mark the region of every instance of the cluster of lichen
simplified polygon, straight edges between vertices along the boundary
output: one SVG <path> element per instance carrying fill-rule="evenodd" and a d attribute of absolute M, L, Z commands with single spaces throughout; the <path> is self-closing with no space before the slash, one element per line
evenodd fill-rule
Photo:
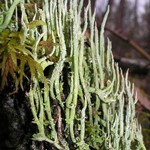
<path fill-rule="evenodd" d="M 53 0 L 35 1 L 16 0 L 12 3 L 5 4 L 8 9 L 0 28 L 1 35 L 0 42 L 0 50 L 1 56 L 0 60 L 1 68 L 1 75 L 5 82 L 2 82 L 3 88 L 6 83 L 9 72 L 16 81 L 16 87 L 20 84 L 23 90 L 23 78 L 28 78 L 32 81 L 30 87 L 29 97 L 33 116 L 33 121 L 37 126 L 37 133 L 33 135 L 33 139 L 39 141 L 45 141 L 50 143 L 51 147 L 59 149 L 83 149 L 87 150 L 91 148 L 98 149 L 145 149 L 140 128 L 135 117 L 135 104 L 137 99 L 134 95 L 134 88 L 128 80 L 128 74 L 124 77 L 118 66 L 114 61 L 111 52 L 111 44 L 109 40 L 107 42 L 107 48 L 105 47 L 104 34 L 104 26 L 108 15 L 107 11 L 103 21 L 100 33 L 98 30 L 95 21 L 95 14 L 91 14 L 90 4 L 84 9 L 83 8 L 83 1 L 73 0 Z M 28 66 L 31 77 L 27 77 L 24 68 Z M 88 40 L 85 35 L 87 28 L 90 33 Z M 81 12 L 84 10 L 84 20 L 81 17 Z M 48 74 L 44 77 L 44 71 Z M 12 21 L 15 17 L 15 22 Z"/>

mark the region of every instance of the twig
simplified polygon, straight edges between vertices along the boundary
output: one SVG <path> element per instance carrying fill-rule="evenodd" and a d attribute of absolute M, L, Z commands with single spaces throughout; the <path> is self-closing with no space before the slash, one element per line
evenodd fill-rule
<path fill-rule="evenodd" d="M 146 70 L 146 72 L 150 71 L 150 62 L 144 59 L 133 59 L 127 58 L 116 56 L 114 58 L 116 62 L 118 62 L 120 66 L 122 66 L 124 68 L 134 68 L 134 70 L 139 70 L 139 73 L 142 69 L 145 73 Z"/>
<path fill-rule="evenodd" d="M 105 31 L 106 30 L 110 32 L 117 37 L 123 41 L 127 43 L 132 47 L 143 56 L 150 61 L 150 55 L 145 51 L 144 50 L 143 48 L 142 48 L 136 43 L 132 40 L 131 40 L 125 36 L 107 27 L 105 27 Z"/>

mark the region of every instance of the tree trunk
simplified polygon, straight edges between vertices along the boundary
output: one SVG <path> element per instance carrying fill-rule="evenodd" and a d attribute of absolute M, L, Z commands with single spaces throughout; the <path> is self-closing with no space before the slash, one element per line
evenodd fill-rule
<path fill-rule="evenodd" d="M 123 29 L 123 24 L 125 13 L 126 0 L 120 0 L 118 7 L 117 15 L 116 20 L 116 29 Z"/>

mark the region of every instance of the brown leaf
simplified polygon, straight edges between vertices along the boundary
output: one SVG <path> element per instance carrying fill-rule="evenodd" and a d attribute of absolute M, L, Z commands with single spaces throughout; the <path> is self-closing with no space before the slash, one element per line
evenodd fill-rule
<path fill-rule="evenodd" d="M 141 90 L 137 87 L 135 87 L 135 93 L 137 93 L 137 97 L 139 101 L 142 105 L 143 107 L 150 111 L 150 100 L 148 100 L 148 98 L 144 95 L 142 94 Z"/>

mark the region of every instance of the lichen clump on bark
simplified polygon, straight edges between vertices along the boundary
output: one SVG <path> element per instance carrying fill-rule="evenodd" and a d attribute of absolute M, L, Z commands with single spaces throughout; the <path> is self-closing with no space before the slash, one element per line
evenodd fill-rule
<path fill-rule="evenodd" d="M 91 14 L 90 2 L 86 8 L 83 8 L 83 0 L 44 0 L 32 1 L 21 0 L 12 2 L 5 3 L 6 14 L 2 14 L 4 18 L 0 26 L 0 34 L 4 36 L 9 41 L 6 43 L 0 38 L 0 52 L 3 57 L 0 57 L 1 74 L 5 81 L 2 85 L 3 89 L 7 82 L 7 75 L 10 74 L 15 81 L 16 88 L 23 88 L 23 80 L 27 78 L 30 85 L 30 89 L 28 94 L 31 106 L 33 117 L 33 122 L 37 127 L 37 132 L 33 136 L 33 140 L 46 142 L 54 149 L 83 149 L 87 150 L 92 148 L 97 150 L 102 149 L 114 149 L 118 150 L 123 149 L 145 149 L 140 127 L 135 116 L 135 106 L 137 98 L 134 94 L 134 86 L 128 80 L 128 72 L 124 77 L 121 70 L 114 61 L 111 51 L 111 42 L 107 39 L 107 47 L 105 47 L 104 32 L 104 27 L 108 16 L 109 8 L 103 20 L 100 32 L 95 24 L 95 14 Z M 91 36 L 87 37 L 85 35 L 88 29 Z M 84 11 L 84 18 L 81 18 L 82 11 Z M 7 71 L 3 66 L 7 64 Z M 6 30 L 10 33 L 6 35 Z"/>

